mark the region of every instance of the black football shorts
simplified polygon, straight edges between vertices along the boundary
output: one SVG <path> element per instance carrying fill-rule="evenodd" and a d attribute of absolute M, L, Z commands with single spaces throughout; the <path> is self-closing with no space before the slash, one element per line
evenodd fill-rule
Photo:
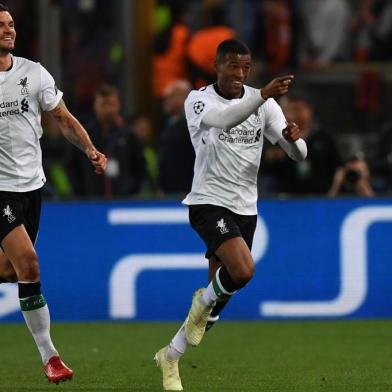
<path fill-rule="evenodd" d="M 0 191 L 0 245 L 4 238 L 16 227 L 23 224 L 33 244 L 35 243 L 38 233 L 42 198 L 40 189 L 27 192 L 16 192 Z"/>
<path fill-rule="evenodd" d="M 193 205 L 189 206 L 189 218 L 191 226 L 199 235 L 206 244 L 207 250 L 205 256 L 207 259 L 214 255 L 216 251 L 223 242 L 235 237 L 242 237 L 245 241 L 251 251 L 257 220 L 257 215 L 241 215 L 234 213 L 228 209 L 223 207 L 207 204 L 201 205 Z"/>

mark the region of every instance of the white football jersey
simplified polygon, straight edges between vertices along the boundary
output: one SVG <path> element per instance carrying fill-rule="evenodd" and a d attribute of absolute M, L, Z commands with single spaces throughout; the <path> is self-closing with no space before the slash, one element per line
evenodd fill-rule
<path fill-rule="evenodd" d="M 264 136 L 274 145 L 282 136 L 282 131 L 286 126 L 286 120 L 280 107 L 274 99 L 269 99 L 242 123 L 228 130 L 205 126 L 202 122 L 203 116 L 214 107 L 221 111 L 246 99 L 254 94 L 260 94 L 260 90 L 244 85 L 244 93 L 241 98 L 228 100 L 219 95 L 216 91 L 214 85 L 210 85 L 199 90 L 192 90 L 185 102 L 185 110 L 189 131 L 196 155 L 194 170 L 194 176 L 191 191 L 182 202 L 187 205 L 202 204 L 210 204 L 224 207 L 240 215 L 257 215 L 257 179 L 261 156 Z"/>
<path fill-rule="evenodd" d="M 0 72 L 0 191 L 26 192 L 41 188 L 46 180 L 42 166 L 42 153 L 39 139 L 42 135 L 41 118 L 41 110 L 49 111 L 55 108 L 61 100 L 63 93 L 57 89 L 53 78 L 43 66 L 24 58 L 12 56 L 12 65 L 11 70 Z"/>

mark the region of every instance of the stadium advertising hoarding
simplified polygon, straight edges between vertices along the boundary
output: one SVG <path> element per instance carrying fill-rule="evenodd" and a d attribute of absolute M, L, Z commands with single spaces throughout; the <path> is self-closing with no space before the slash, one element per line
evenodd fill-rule
<path fill-rule="evenodd" d="M 186 315 L 194 289 L 206 284 L 207 266 L 203 253 L 204 245 L 188 224 L 187 209 L 178 202 L 87 202 L 83 203 L 47 203 L 44 207 L 37 247 L 40 257 L 43 289 L 48 302 L 53 320 L 181 320 Z M 253 253 L 256 264 L 256 274 L 251 283 L 234 297 L 224 313 L 225 319 L 328 318 L 372 318 L 392 316 L 392 267 L 390 260 L 392 245 L 392 201 L 387 199 L 373 199 L 315 200 L 263 200 L 259 205 L 259 219 L 255 236 Z M 0 319 L 4 321 L 22 320 L 18 310 L 17 286 L 3 283 L 0 287 Z"/>

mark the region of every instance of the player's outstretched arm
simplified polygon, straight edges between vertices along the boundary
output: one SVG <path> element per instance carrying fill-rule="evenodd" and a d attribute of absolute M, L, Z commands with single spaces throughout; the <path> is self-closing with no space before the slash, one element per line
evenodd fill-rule
<path fill-rule="evenodd" d="M 63 100 L 61 100 L 59 104 L 52 110 L 50 112 L 58 122 L 60 130 L 66 139 L 85 153 L 95 169 L 95 173 L 101 174 L 105 171 L 107 162 L 106 156 L 97 150 L 93 144 L 87 132 L 77 119 L 69 112 Z"/>
<path fill-rule="evenodd" d="M 233 105 L 222 111 L 218 109 L 214 108 L 207 112 L 204 116 L 202 122 L 203 124 L 208 126 L 227 130 L 243 122 L 263 104 L 265 103 L 268 98 L 273 98 L 278 97 L 287 93 L 290 84 L 295 77 L 292 75 L 286 75 L 286 76 L 275 78 L 264 87 L 260 89 L 260 94 L 255 94 L 235 105 Z"/>
<path fill-rule="evenodd" d="M 305 159 L 307 155 L 307 146 L 305 141 L 300 138 L 300 130 L 297 124 L 292 122 L 288 122 L 286 128 L 282 130 L 282 138 L 278 142 L 279 144 L 287 154 L 290 158 L 296 161 L 301 161 Z"/>

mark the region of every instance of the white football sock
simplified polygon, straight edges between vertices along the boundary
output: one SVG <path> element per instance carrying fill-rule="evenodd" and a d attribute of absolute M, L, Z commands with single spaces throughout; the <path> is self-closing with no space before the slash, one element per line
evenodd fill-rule
<path fill-rule="evenodd" d="M 23 316 L 30 331 L 36 343 L 38 349 L 41 355 L 42 361 L 45 366 L 49 360 L 53 356 L 57 356 L 58 353 L 53 344 L 50 335 L 50 319 L 48 306 L 46 305 L 37 309 L 28 311 L 22 311 Z"/>
<path fill-rule="evenodd" d="M 183 324 L 170 343 L 166 355 L 168 360 L 177 360 L 184 354 L 186 350 L 189 345 L 186 338 L 185 329 L 184 324 Z"/>
<path fill-rule="evenodd" d="M 200 297 L 201 302 L 207 307 L 209 307 L 213 306 L 218 299 L 218 297 L 214 289 L 213 284 L 213 279 L 208 285 L 206 289 L 205 289 Z"/>

